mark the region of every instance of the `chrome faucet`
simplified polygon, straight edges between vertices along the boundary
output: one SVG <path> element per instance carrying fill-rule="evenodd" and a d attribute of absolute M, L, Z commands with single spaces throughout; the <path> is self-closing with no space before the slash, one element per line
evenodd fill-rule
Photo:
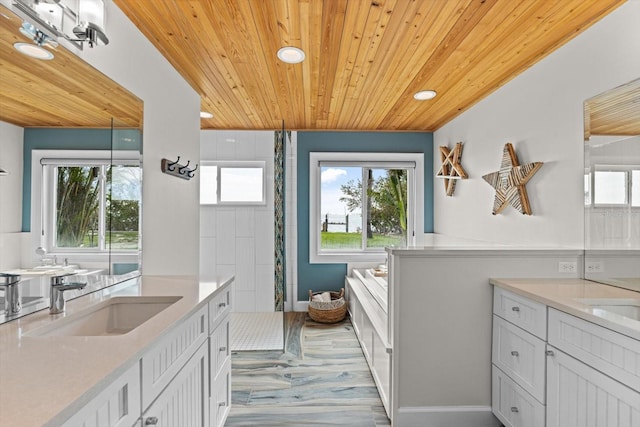
<path fill-rule="evenodd" d="M 65 306 L 64 291 L 70 290 L 83 289 L 86 285 L 86 283 L 78 282 L 67 282 L 66 278 L 74 274 L 67 274 L 65 275 L 57 275 L 51 277 L 50 288 L 50 298 L 49 313 L 54 314 L 63 313 L 65 310 Z"/>
<path fill-rule="evenodd" d="M 13 274 L 0 273 L 0 288 L 4 288 L 5 294 L 5 316 L 8 316 L 16 314 L 20 312 L 22 307 L 21 304 L 20 290 L 21 276 Z"/>

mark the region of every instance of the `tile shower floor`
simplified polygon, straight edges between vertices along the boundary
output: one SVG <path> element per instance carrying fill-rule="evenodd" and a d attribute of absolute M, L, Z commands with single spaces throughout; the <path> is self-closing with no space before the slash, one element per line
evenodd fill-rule
<path fill-rule="evenodd" d="M 280 426 L 296 427 L 319 426 L 379 427 L 390 425 L 373 380 L 349 319 L 333 325 L 326 325 L 313 322 L 303 313 L 287 313 L 288 334 L 286 351 L 237 352 L 232 354 L 232 408 L 225 427 L 246 426 L 275 427 Z"/>
<path fill-rule="evenodd" d="M 231 341 L 230 345 L 232 351 L 283 350 L 284 346 L 283 327 L 283 312 L 260 312 L 256 313 L 240 312 L 232 312 L 230 325 L 231 333 Z"/>

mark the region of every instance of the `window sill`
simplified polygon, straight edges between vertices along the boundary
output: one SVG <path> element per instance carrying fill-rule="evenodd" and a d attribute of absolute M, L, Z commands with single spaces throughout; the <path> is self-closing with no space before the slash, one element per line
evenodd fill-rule
<path fill-rule="evenodd" d="M 353 262 L 361 262 L 384 263 L 387 257 L 385 250 L 380 252 L 357 253 L 351 252 L 312 253 L 310 256 L 310 264 L 345 264 Z"/>

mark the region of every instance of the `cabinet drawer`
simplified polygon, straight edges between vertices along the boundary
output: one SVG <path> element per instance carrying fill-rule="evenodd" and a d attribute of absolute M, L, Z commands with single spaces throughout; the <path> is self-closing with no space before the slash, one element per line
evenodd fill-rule
<path fill-rule="evenodd" d="M 549 309 L 549 343 L 557 348 L 634 389 L 640 392 L 640 341 L 631 338 L 595 324 L 554 309 Z"/>
<path fill-rule="evenodd" d="M 540 339 L 497 316 L 493 316 L 493 333 L 492 362 L 541 403 L 545 404 L 545 369 L 546 359 L 545 348 L 546 344 Z"/>
<path fill-rule="evenodd" d="M 532 334 L 546 341 L 547 318 L 546 305 L 542 304 L 497 287 L 494 287 L 494 296 L 493 313 L 505 319 Z"/>
<path fill-rule="evenodd" d="M 231 362 L 229 358 L 223 366 L 219 374 L 213 383 L 212 387 L 210 403 L 210 420 L 211 426 L 218 427 L 224 426 L 227 417 L 230 411 L 231 403 Z"/>
<path fill-rule="evenodd" d="M 230 323 L 230 316 L 227 315 L 217 327 L 211 336 L 210 341 L 210 361 L 211 365 L 210 367 L 212 378 L 215 378 L 221 370 L 226 362 L 230 359 L 230 343 L 229 339 Z"/>
<path fill-rule="evenodd" d="M 145 353 L 142 358 L 142 396 L 143 410 L 147 408 L 151 403 L 169 383 L 172 379 L 207 338 L 208 307 L 205 305 L 171 331 L 150 350 Z"/>
<path fill-rule="evenodd" d="M 63 427 L 92 426 L 117 427 L 131 427 L 141 415 L 140 402 L 140 383 L 139 364 L 136 363 L 117 379 L 101 392 L 90 402 L 77 412 L 63 424 Z"/>
<path fill-rule="evenodd" d="M 507 427 L 544 427 L 545 423 L 545 407 L 522 388 L 497 367 L 492 366 L 492 411 L 501 422 Z"/>
<path fill-rule="evenodd" d="M 212 299 L 209 303 L 209 334 L 212 334 L 215 329 L 217 324 L 222 317 L 231 311 L 231 299 L 232 287 L 228 286 L 218 295 Z"/>

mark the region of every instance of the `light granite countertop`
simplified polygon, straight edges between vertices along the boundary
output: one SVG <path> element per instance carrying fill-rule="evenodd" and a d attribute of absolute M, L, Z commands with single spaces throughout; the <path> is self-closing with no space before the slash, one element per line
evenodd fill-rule
<path fill-rule="evenodd" d="M 530 279 L 490 278 L 490 284 L 499 287 L 575 316 L 628 336 L 635 339 L 640 340 L 640 321 L 597 308 L 580 301 L 585 299 L 592 300 L 611 300 L 622 299 L 629 304 L 640 305 L 640 292 L 625 289 L 582 279 Z"/>
<path fill-rule="evenodd" d="M 100 391 L 139 360 L 142 354 L 155 343 L 157 339 L 178 325 L 233 281 L 233 276 L 201 280 L 196 277 L 180 276 L 143 276 L 67 302 L 66 314 L 50 315 L 46 309 L 0 326 L 0 426 L 48 426 L 59 425 L 87 403 Z M 24 336 L 30 331 L 114 296 L 180 296 L 179 300 L 129 333 L 117 336 L 88 337 L 72 336 L 40 337 Z"/>

